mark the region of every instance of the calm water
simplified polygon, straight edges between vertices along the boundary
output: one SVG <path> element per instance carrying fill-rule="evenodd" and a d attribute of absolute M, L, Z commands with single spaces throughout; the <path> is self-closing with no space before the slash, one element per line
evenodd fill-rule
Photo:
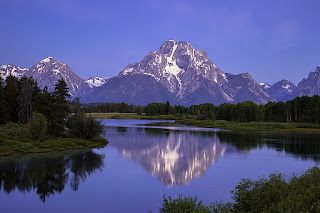
<path fill-rule="evenodd" d="M 153 121 L 137 120 L 104 120 L 106 127 L 106 137 L 110 143 L 107 147 L 100 149 L 84 150 L 0 158 L 0 212 L 148 212 L 152 209 L 155 213 L 161 204 L 163 194 L 175 197 L 179 194 L 196 196 L 208 203 L 212 201 L 231 201 L 231 191 L 241 178 L 251 178 L 255 179 L 262 175 L 267 175 L 275 171 L 284 172 L 288 174 L 299 173 L 320 162 L 320 134 L 293 134 L 260 132 L 242 132 L 185 127 L 147 127 L 142 125 Z"/>

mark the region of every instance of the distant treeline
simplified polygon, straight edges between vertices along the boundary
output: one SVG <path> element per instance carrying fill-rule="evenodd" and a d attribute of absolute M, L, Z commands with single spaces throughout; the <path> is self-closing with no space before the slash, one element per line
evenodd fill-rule
<path fill-rule="evenodd" d="M 135 113 L 142 114 L 144 110 L 144 107 L 131 104 L 127 104 L 123 102 L 121 103 L 98 103 L 82 104 L 82 108 L 83 112 L 88 113 Z"/>
<path fill-rule="evenodd" d="M 120 113 L 137 113 L 139 114 L 144 113 L 149 116 L 162 115 L 187 116 L 201 120 L 223 120 L 241 122 L 259 121 L 264 122 L 287 122 L 310 123 L 318 123 L 320 119 L 319 117 L 320 107 L 320 96 L 316 95 L 311 97 L 306 96 L 298 97 L 285 103 L 283 102 L 269 102 L 263 105 L 258 105 L 251 101 L 247 101 L 235 104 L 226 103 L 219 106 L 215 106 L 212 104 L 208 103 L 187 107 L 179 105 L 171 106 L 169 102 L 165 103 L 151 103 L 144 107 L 142 106 L 129 105 L 124 103 L 111 103 L 87 105 L 83 106 L 83 110 L 88 113 L 92 112 L 101 113 L 119 112 Z"/>

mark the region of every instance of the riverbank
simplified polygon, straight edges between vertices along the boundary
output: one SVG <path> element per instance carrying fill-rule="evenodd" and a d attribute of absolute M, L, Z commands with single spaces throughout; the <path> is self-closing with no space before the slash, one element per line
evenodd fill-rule
<path fill-rule="evenodd" d="M 269 131 L 292 132 L 306 132 L 311 133 L 313 132 L 320 133 L 320 124 L 298 123 L 289 123 L 267 122 L 242 122 L 244 123 L 237 122 L 233 122 L 221 120 L 212 121 L 210 120 L 202 120 L 186 119 L 181 120 L 175 120 L 175 124 L 183 125 L 187 125 L 200 127 L 207 128 L 217 128 L 233 130 L 254 131 Z"/>
<path fill-rule="evenodd" d="M 184 125 L 200 127 L 205 128 L 218 128 L 232 130 L 255 131 L 267 131 L 290 132 L 301 132 L 316 133 L 320 133 L 320 124 L 306 123 L 291 123 L 269 122 L 242 122 L 244 123 L 237 122 L 233 122 L 221 120 L 214 120 L 216 121 L 208 120 L 203 120 L 189 119 L 185 117 L 169 115 L 149 116 L 143 114 L 129 113 L 89 113 L 86 115 L 96 119 L 134 119 L 157 120 L 175 120 L 175 122 L 167 125 Z M 161 125 L 165 125 L 167 123 L 161 123 Z M 188 117 L 194 117 L 193 115 Z M 151 123 L 150 126 L 154 126 Z"/>
<path fill-rule="evenodd" d="M 108 142 L 107 140 L 101 137 L 97 137 L 92 140 L 88 140 L 75 138 L 63 137 L 57 137 L 47 136 L 41 141 L 33 141 L 30 135 L 26 126 L 21 124 L 10 123 L 8 124 L 0 126 L 0 156 L 6 156 L 16 154 L 39 153 L 45 152 L 56 151 L 71 150 L 75 149 L 92 148 L 101 146 L 105 146 Z"/>
<path fill-rule="evenodd" d="M 144 114 L 128 113 L 88 113 L 85 115 L 90 116 L 95 119 L 133 119 L 152 120 L 178 120 L 183 118 L 171 115 L 166 115 L 152 116 L 148 116 Z"/>

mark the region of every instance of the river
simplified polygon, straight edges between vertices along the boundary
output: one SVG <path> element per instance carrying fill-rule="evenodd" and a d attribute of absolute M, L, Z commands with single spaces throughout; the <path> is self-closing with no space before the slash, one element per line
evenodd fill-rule
<path fill-rule="evenodd" d="M 212 201 L 228 202 L 232 200 L 230 192 L 242 178 L 249 178 L 256 179 L 260 177 L 277 171 L 287 173 L 289 178 L 293 173 L 298 174 L 320 162 L 320 134 L 229 131 L 218 129 L 209 129 L 181 126 L 144 126 L 154 121 L 142 120 L 110 120 L 102 120 L 106 127 L 106 133 L 104 137 L 110 142 L 105 148 L 72 151 L 58 152 L 0 158 L 0 198 L 1 212 L 140 212 L 159 211 L 164 193 L 168 196 L 177 197 L 180 193 L 184 196 L 197 196 L 207 204 Z"/>

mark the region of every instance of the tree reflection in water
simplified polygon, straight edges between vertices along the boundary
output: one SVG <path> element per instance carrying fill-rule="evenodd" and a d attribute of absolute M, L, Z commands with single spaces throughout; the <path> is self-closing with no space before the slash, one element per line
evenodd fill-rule
<path fill-rule="evenodd" d="M 97 171 L 102 169 L 104 165 L 103 160 L 105 156 L 89 151 L 81 150 L 83 151 L 75 151 L 41 154 L 12 158 L 5 158 L 0 160 L 0 190 L 10 193 L 16 189 L 23 192 L 29 192 L 32 190 L 36 191 L 43 203 L 51 195 L 57 193 L 61 193 L 70 179 L 70 187 L 76 191 L 79 187 L 80 180 L 84 182 L 88 176 Z"/>

